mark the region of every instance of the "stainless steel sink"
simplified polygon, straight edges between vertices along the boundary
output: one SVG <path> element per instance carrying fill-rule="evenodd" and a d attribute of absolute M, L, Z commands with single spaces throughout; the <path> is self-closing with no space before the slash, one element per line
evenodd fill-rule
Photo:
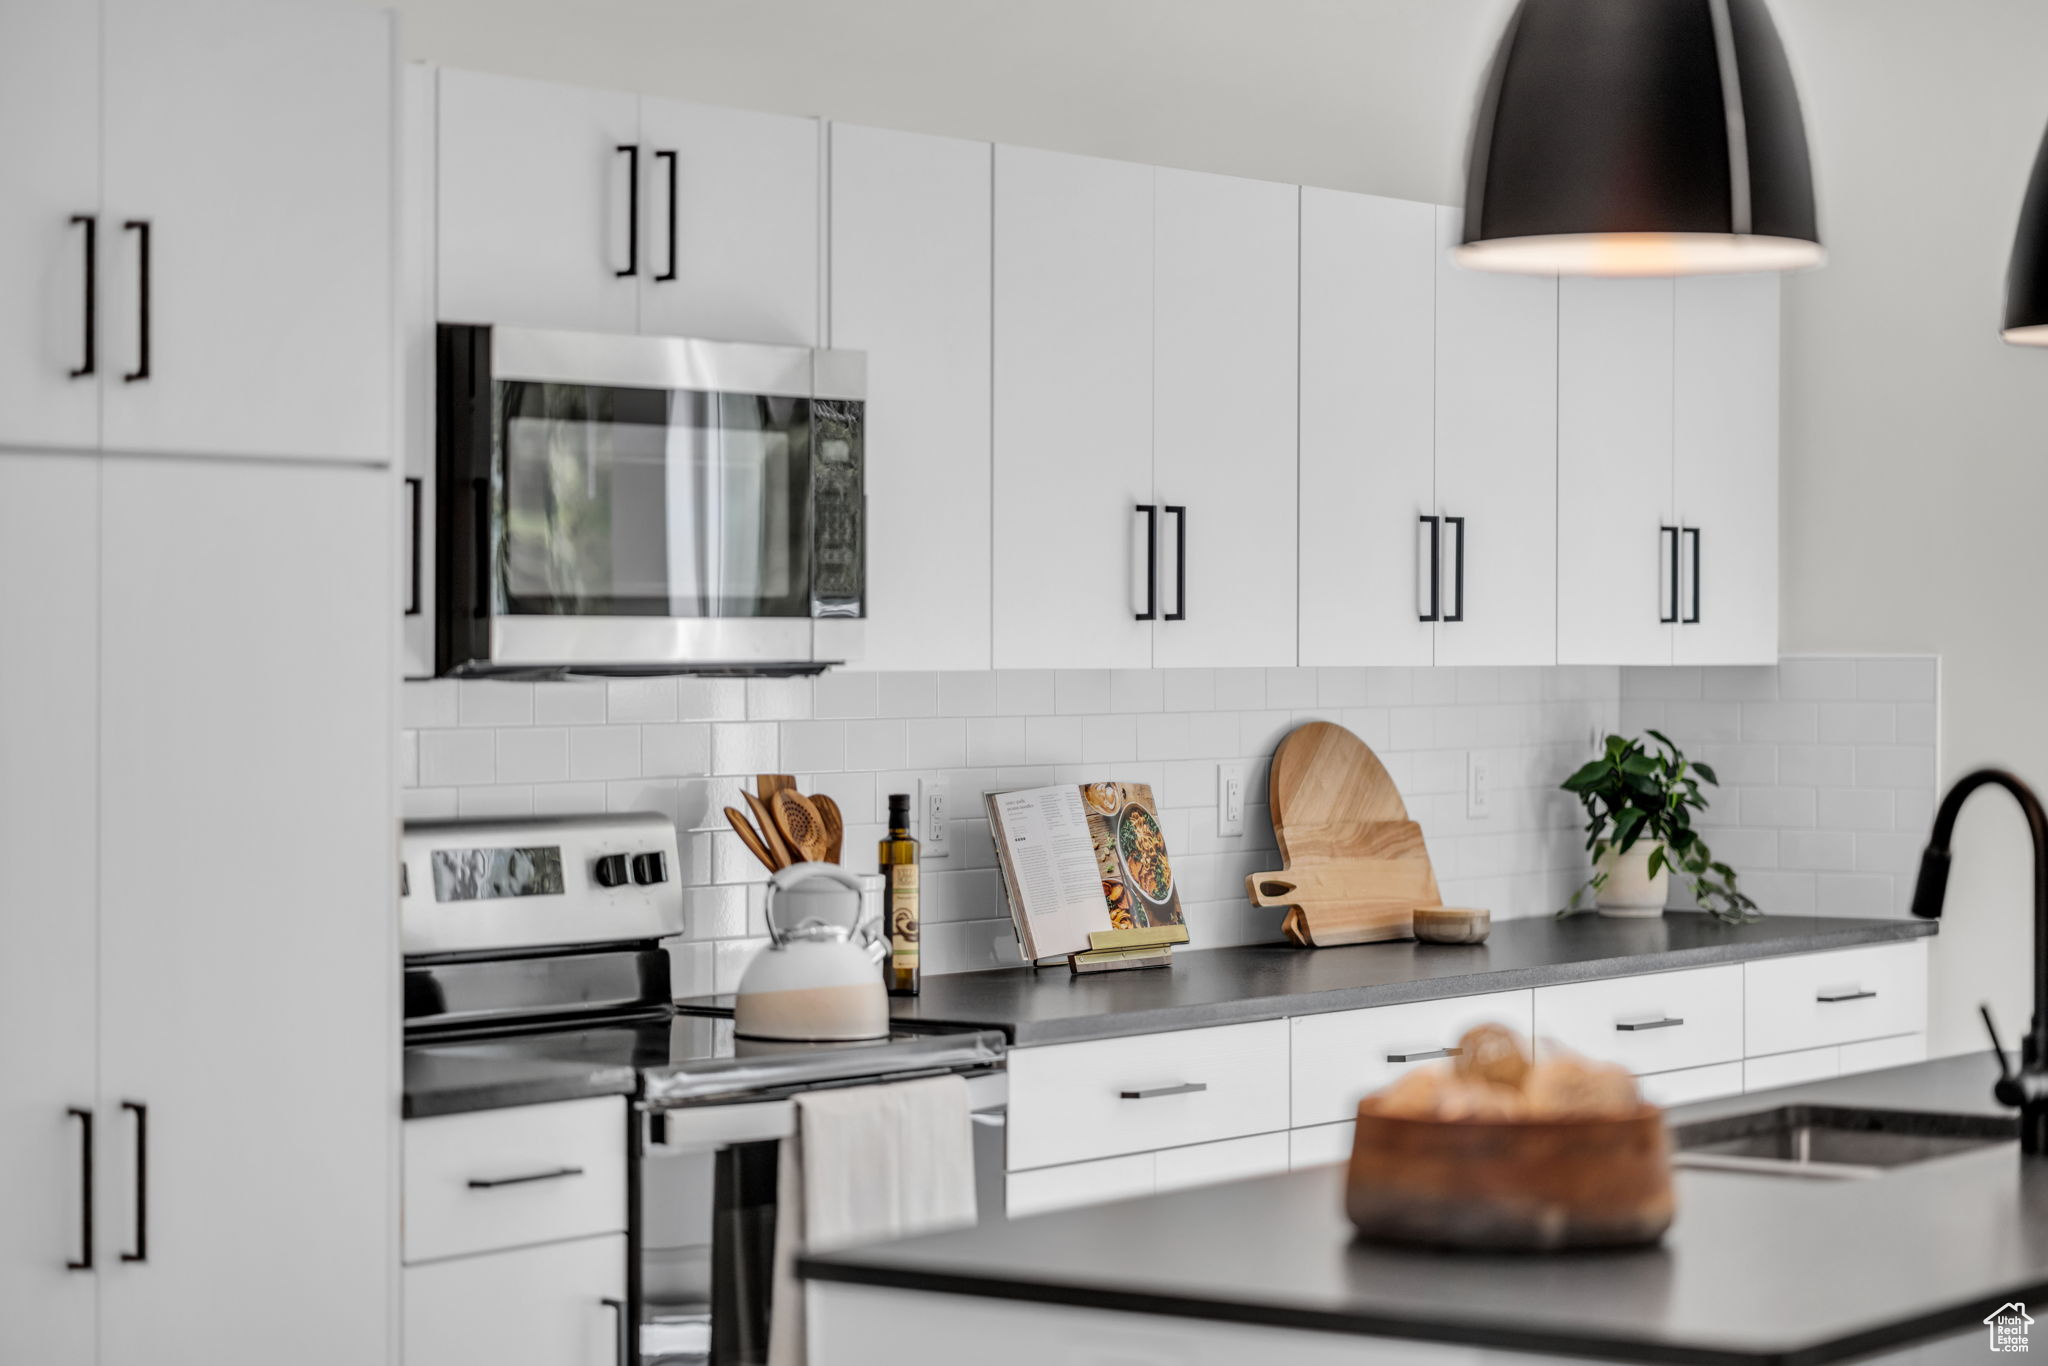
<path fill-rule="evenodd" d="M 1879 1176 L 1889 1170 L 2016 1139 L 2018 1127 L 2011 1117 L 1949 1114 L 1792 1104 L 1751 1113 L 1678 1125 L 1673 1128 L 1674 1165 L 1682 1168 L 1733 1171 L 1817 1179 L 1861 1179 Z"/>

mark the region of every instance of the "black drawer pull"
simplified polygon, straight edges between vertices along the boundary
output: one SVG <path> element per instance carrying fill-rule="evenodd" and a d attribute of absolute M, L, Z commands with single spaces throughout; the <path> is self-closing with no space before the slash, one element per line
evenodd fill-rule
<path fill-rule="evenodd" d="M 1697 528 L 1688 527 L 1683 530 L 1683 536 L 1690 539 L 1690 612 L 1682 618 L 1681 624 L 1698 624 L 1701 620 L 1701 531 Z"/>
<path fill-rule="evenodd" d="M 87 1109 L 70 1107 L 67 1115 L 80 1121 L 80 1146 L 81 1168 L 80 1202 L 81 1254 L 78 1260 L 67 1260 L 66 1267 L 70 1270 L 92 1270 L 94 1265 L 94 1157 L 93 1112 Z"/>
<path fill-rule="evenodd" d="M 637 275 L 639 268 L 639 228 L 640 208 L 639 185 L 639 144 L 619 144 L 614 152 L 628 157 L 628 259 L 626 268 L 614 271 L 615 276 L 622 278 Z"/>
<path fill-rule="evenodd" d="M 1420 515 L 1419 522 L 1429 528 L 1428 545 L 1429 569 L 1429 611 L 1418 616 L 1419 622 L 1432 623 L 1441 620 L 1441 518 L 1436 515 Z"/>
<path fill-rule="evenodd" d="M 1121 1099 L 1136 1100 L 1205 1092 L 1208 1088 L 1206 1083 L 1183 1083 L 1164 1087 L 1124 1090 L 1119 1093 Z"/>
<path fill-rule="evenodd" d="M 1134 620 L 1148 621 L 1157 619 L 1157 520 L 1157 505 L 1135 505 L 1135 510 L 1145 515 L 1146 601 L 1145 612 L 1134 614 Z"/>
<path fill-rule="evenodd" d="M 1831 991 L 1824 991 L 1818 994 L 1816 999 L 1818 1003 L 1838 1003 L 1857 1000 L 1875 998 L 1877 994 L 1874 990 L 1854 988 Z"/>
<path fill-rule="evenodd" d="M 408 491 L 410 527 L 410 549 L 408 577 L 408 598 L 404 613 L 406 617 L 421 615 L 421 592 L 422 574 L 421 551 L 423 480 L 420 476 L 408 476 L 404 481 Z"/>
<path fill-rule="evenodd" d="M 667 240 L 667 270 L 652 277 L 655 282 L 670 282 L 678 279 L 678 152 L 674 150 L 657 150 L 653 155 L 657 162 L 666 161 L 667 205 L 666 236 Z"/>
<path fill-rule="evenodd" d="M 1466 518 L 1462 516 L 1444 516 L 1444 522 L 1447 527 L 1454 528 L 1456 532 L 1454 556 L 1453 597 L 1454 607 L 1442 615 L 1443 622 L 1462 622 L 1465 618 L 1465 580 Z"/>
<path fill-rule="evenodd" d="M 68 373 L 72 379 L 93 376 L 96 368 L 97 215 L 79 214 L 71 216 L 70 223 L 84 227 L 83 311 L 84 319 L 82 364 Z"/>
<path fill-rule="evenodd" d="M 1660 556 L 1665 547 L 1664 538 L 1668 537 L 1669 564 L 1668 569 L 1668 607 L 1660 613 L 1660 624 L 1677 624 L 1680 619 L 1680 553 L 1681 533 L 1679 527 L 1667 525 L 1660 527 Z"/>
<path fill-rule="evenodd" d="M 151 271 L 152 267 L 151 224 L 145 220 L 126 220 L 122 230 L 138 233 L 138 347 L 136 368 L 122 375 L 124 383 L 146 380 L 151 376 L 152 291 Z"/>
<path fill-rule="evenodd" d="M 1462 1051 L 1458 1046 L 1449 1047 L 1406 1053 L 1391 1053 L 1385 1056 L 1389 1063 L 1406 1063 L 1441 1059 L 1459 1056 Z"/>
<path fill-rule="evenodd" d="M 122 1262 L 145 1263 L 148 1258 L 148 1112 L 145 1104 L 125 1100 L 120 1107 L 135 1117 L 134 1249 L 120 1253 Z"/>
<path fill-rule="evenodd" d="M 472 1178 L 467 1181 L 468 1188 L 476 1190 L 491 1189 L 582 1176 L 586 1171 L 580 1167 L 563 1167 L 557 1169 L 503 1178 Z"/>
<path fill-rule="evenodd" d="M 1617 1023 L 1616 1030 L 1624 1032 L 1636 1032 L 1680 1026 L 1686 1022 L 1681 1018 L 1666 1017 L 1655 1020 Z"/>
<path fill-rule="evenodd" d="M 1164 505 L 1162 512 L 1175 518 L 1176 555 L 1175 610 L 1162 615 L 1162 621 L 1181 621 L 1186 619 L 1187 545 L 1187 508 L 1180 505 Z"/>

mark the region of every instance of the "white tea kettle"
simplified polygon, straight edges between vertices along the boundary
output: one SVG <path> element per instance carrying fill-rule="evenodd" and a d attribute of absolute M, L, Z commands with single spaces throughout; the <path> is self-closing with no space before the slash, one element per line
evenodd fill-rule
<path fill-rule="evenodd" d="M 770 880 L 765 910 L 772 943 L 758 952 L 743 974 L 736 993 L 735 1033 L 742 1038 L 800 1041 L 846 1041 L 884 1038 L 889 1032 L 888 1001 L 879 966 L 886 951 L 862 916 L 863 898 L 860 879 L 837 864 L 805 861 L 777 871 Z"/>

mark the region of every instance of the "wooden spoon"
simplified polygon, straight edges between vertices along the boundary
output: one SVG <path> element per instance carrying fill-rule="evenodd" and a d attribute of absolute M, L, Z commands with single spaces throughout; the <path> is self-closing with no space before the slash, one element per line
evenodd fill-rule
<path fill-rule="evenodd" d="M 787 845 L 801 856 L 803 861 L 823 861 L 829 846 L 823 820 L 816 806 L 806 797 L 790 788 L 776 791 L 770 803 L 776 823 Z"/>
<path fill-rule="evenodd" d="M 814 794 L 810 799 L 822 820 L 827 842 L 827 861 L 840 863 L 843 850 L 844 822 L 842 813 L 835 800 L 827 794 Z"/>
<path fill-rule="evenodd" d="M 780 832 L 767 803 L 753 793 L 742 790 L 742 794 L 754 816 L 759 827 L 763 843 L 778 861 L 771 866 L 776 869 L 789 866 L 797 860 Z"/>
<path fill-rule="evenodd" d="M 775 792 L 786 789 L 794 790 L 796 786 L 794 777 L 787 774 L 758 774 L 757 778 L 756 789 L 762 800 L 772 800 Z"/>
<path fill-rule="evenodd" d="M 777 862 L 754 827 L 738 809 L 729 806 L 724 808 L 724 813 L 732 827 L 743 843 L 771 872 L 778 870 L 782 865 Z"/>

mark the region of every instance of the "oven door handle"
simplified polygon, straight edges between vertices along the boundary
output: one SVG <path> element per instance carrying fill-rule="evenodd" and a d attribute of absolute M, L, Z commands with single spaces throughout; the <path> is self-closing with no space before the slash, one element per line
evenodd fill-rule
<path fill-rule="evenodd" d="M 613 1312 L 615 1327 L 615 1353 L 617 1366 L 629 1366 L 632 1361 L 631 1341 L 629 1331 L 629 1319 L 625 1302 L 619 1298 L 606 1297 L 601 1300 L 601 1305 Z"/>

